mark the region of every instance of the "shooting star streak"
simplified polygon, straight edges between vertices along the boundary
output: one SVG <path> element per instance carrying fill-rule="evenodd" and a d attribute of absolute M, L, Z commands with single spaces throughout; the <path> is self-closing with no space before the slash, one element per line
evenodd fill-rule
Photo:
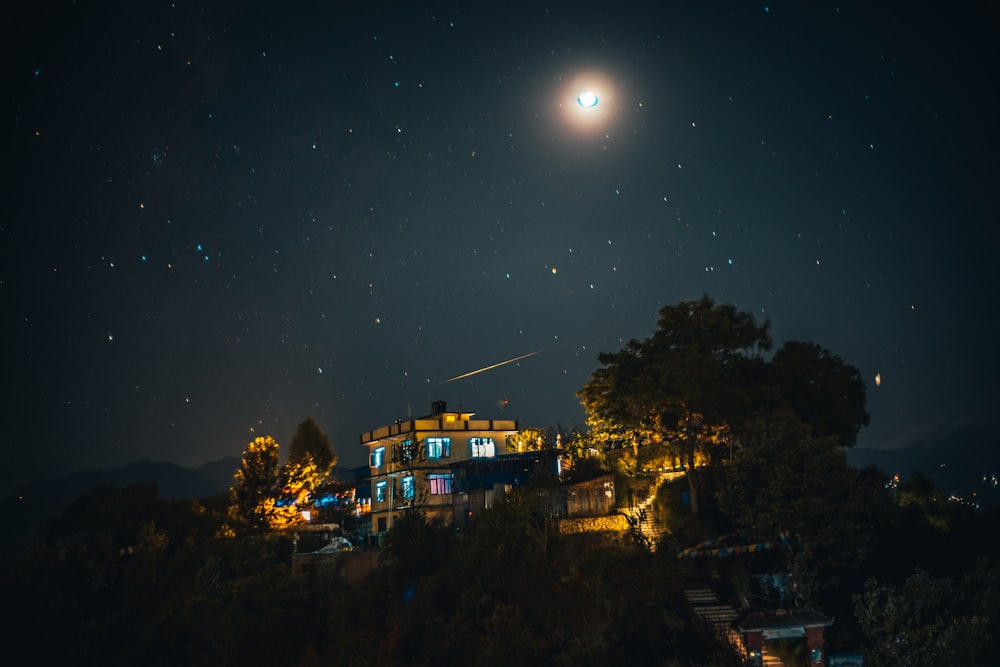
<path fill-rule="evenodd" d="M 448 379 L 440 384 L 443 384 L 475 375 L 507 364 L 516 362 L 539 354 L 551 348 L 547 348 L 523 355 L 504 361 L 476 370 Z"/>

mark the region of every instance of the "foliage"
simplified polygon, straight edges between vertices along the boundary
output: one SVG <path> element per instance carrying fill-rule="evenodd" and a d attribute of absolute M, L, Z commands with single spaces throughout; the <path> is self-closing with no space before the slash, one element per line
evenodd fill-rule
<path fill-rule="evenodd" d="M 562 536 L 549 525 L 549 506 L 556 488 L 547 478 L 537 477 L 527 486 L 519 487 L 457 534 L 422 525 L 417 514 L 395 523 L 388 537 L 393 553 L 376 585 L 389 590 L 372 594 L 387 602 L 364 619 L 376 625 L 369 630 L 381 640 L 373 644 L 371 664 L 451 664 L 460 656 L 469 665 L 543 664 L 738 665 L 739 659 L 697 631 L 691 621 L 679 615 L 684 606 L 680 591 L 671 587 L 669 570 L 642 549 L 575 547 L 583 543 L 574 536 Z"/>
<path fill-rule="evenodd" d="M 912 666 L 989 664 L 992 660 L 993 633 L 997 625 L 995 602 L 992 609 L 983 605 L 984 599 L 980 594 L 984 589 L 996 592 L 997 570 L 984 563 L 961 583 L 948 578 L 935 579 L 919 568 L 899 586 L 873 579 L 867 582 L 863 593 L 854 596 L 855 611 L 867 640 L 866 663 L 874 667 L 905 665 Z"/>
<path fill-rule="evenodd" d="M 839 446 L 855 446 L 859 429 L 869 423 L 869 416 L 865 408 L 866 398 L 865 384 L 858 369 L 844 362 L 841 358 L 814 343 L 788 341 L 777 351 L 768 366 L 768 381 L 779 392 L 785 403 L 802 422 L 810 426 L 813 437 L 837 436 Z"/>
<path fill-rule="evenodd" d="M 313 493 L 327 476 L 321 472 L 313 461 L 311 453 L 306 452 L 302 459 L 297 462 L 290 461 L 282 467 L 280 476 L 281 486 L 278 505 L 270 521 L 270 528 L 284 528 L 299 524 L 304 521 L 303 512 L 311 510 Z"/>
<path fill-rule="evenodd" d="M 381 568 L 361 584 L 349 585 L 335 567 L 303 575 L 292 575 L 290 540 L 267 531 L 217 538 L 219 526 L 227 519 L 228 497 L 169 502 L 158 499 L 155 487 L 98 488 L 82 497 L 41 533 L 34 547 L 8 566 L 0 583 L 2 599 L 17 601 L 17 613 L 8 622 L 10 662 L 38 661 L 38 647 L 45 646 L 44 662 L 111 665 L 152 664 L 426 665 L 454 663 L 459 655 L 468 665 L 535 664 L 614 664 L 722 667 L 740 664 L 740 656 L 722 647 L 691 619 L 668 551 L 649 551 L 554 531 L 548 509 L 559 496 L 552 479 L 539 476 L 461 530 L 426 524 L 414 513 L 394 522 Z M 901 582 L 886 576 L 868 588 L 865 626 L 874 665 L 888 664 L 876 655 L 884 637 L 902 636 L 899 657 L 934 650 L 930 637 L 937 636 L 953 654 L 927 653 L 941 664 L 986 664 L 1000 610 L 1000 567 L 986 561 L 971 576 Z M 951 519 L 947 543 L 989 546 L 995 527 L 986 517 L 962 516 Z M 897 545 L 891 556 L 923 553 L 920 538 L 893 532 L 896 520 L 883 520 L 884 543 Z M 712 470 L 705 490 L 725 487 L 728 471 Z M 888 504 L 895 517 L 915 521 L 924 515 Z M 838 592 L 843 598 L 864 591 L 861 580 Z M 660 495 L 679 496 L 677 485 L 662 485 Z M 837 628 L 849 622 L 850 611 L 837 611 Z M 704 535 L 718 535 L 723 526 L 714 525 Z M 831 521 L 841 521 L 838 508 L 831 508 Z"/>
<path fill-rule="evenodd" d="M 697 300 L 662 307 L 656 330 L 651 337 L 640 341 L 632 339 L 620 352 L 599 354 L 601 366 L 578 394 L 588 415 L 588 423 L 594 431 L 608 438 L 630 441 L 635 451 L 640 445 L 660 442 L 678 447 L 683 461 L 690 471 L 694 469 L 699 451 L 707 454 L 710 447 L 728 441 L 731 423 L 747 411 L 745 387 L 761 364 L 759 353 L 771 347 L 768 322 L 758 325 L 752 313 L 739 311 L 730 304 L 717 305 L 707 296 Z M 695 475 L 691 474 L 689 478 L 692 509 L 697 514 L 698 496 Z"/>
<path fill-rule="evenodd" d="M 327 436 L 312 417 L 308 417 L 297 426 L 289 447 L 288 464 L 297 464 L 304 465 L 308 456 L 321 478 L 325 478 L 336 464 L 338 459 L 335 453 L 331 442 Z"/>
<path fill-rule="evenodd" d="M 814 437 L 809 428 L 788 411 L 757 417 L 743 430 L 744 446 L 736 453 L 733 465 L 726 468 L 725 481 L 717 492 L 717 506 L 756 541 L 784 541 L 789 568 L 794 574 L 801 601 L 813 602 L 817 586 L 831 586 L 837 583 L 836 574 L 843 568 L 859 565 L 872 538 L 871 513 L 877 505 L 873 496 L 879 492 L 877 485 L 847 464 L 843 450 L 836 447 L 837 436 Z"/>
<path fill-rule="evenodd" d="M 508 437 L 507 442 L 507 452 L 522 452 L 539 451 L 545 448 L 556 446 L 550 430 L 536 427 L 526 427 Z"/>
<path fill-rule="evenodd" d="M 279 445 L 271 436 L 257 438 L 248 444 L 243 454 L 240 467 L 234 475 L 234 483 L 230 490 L 230 505 L 229 518 L 236 530 L 259 532 L 273 526 L 282 527 L 301 521 L 301 517 L 295 518 L 299 512 L 293 504 L 279 504 Z"/>

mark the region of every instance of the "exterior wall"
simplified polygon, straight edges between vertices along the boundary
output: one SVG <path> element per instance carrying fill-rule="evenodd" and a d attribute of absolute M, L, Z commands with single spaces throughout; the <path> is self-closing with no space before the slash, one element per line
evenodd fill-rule
<path fill-rule="evenodd" d="M 493 448 L 491 458 L 505 454 L 507 438 L 517 432 L 517 423 L 513 420 L 475 420 L 472 413 L 441 411 L 429 417 L 402 421 L 361 434 L 360 441 L 368 450 L 371 478 L 371 524 L 373 533 L 380 533 L 391 528 L 393 522 L 404 510 L 415 509 L 421 511 L 427 519 L 463 525 L 473 504 L 472 500 L 454 492 L 454 465 L 474 459 L 471 444 L 474 438 L 492 438 Z M 447 438 L 450 445 L 449 456 L 434 457 L 428 450 L 428 438 Z M 405 478 L 412 478 L 412 497 L 407 497 Z M 437 491 L 452 487 L 451 493 L 432 493 L 432 484 Z M 488 502 L 485 494 L 475 499 L 477 505 Z"/>
<path fill-rule="evenodd" d="M 574 484 L 567 489 L 565 517 L 573 517 L 604 516 L 612 513 L 615 508 L 615 491 L 613 475 L 605 475 L 594 479 Z"/>
<path fill-rule="evenodd" d="M 567 535 L 586 533 L 604 532 L 619 535 L 626 533 L 630 527 L 624 515 L 620 514 L 610 514 L 605 516 L 563 518 L 558 521 L 558 529 L 560 534 Z"/>
<path fill-rule="evenodd" d="M 292 573 L 298 575 L 312 575 L 324 568 L 333 568 L 346 583 L 355 584 L 363 582 L 369 575 L 380 567 L 378 551 L 370 550 L 361 550 L 357 551 L 346 551 L 328 554 L 315 553 L 301 554 L 292 554 Z"/>

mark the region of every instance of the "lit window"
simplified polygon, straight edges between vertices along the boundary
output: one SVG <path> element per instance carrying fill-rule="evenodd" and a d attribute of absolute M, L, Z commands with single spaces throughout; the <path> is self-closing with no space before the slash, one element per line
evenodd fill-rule
<path fill-rule="evenodd" d="M 414 477 L 411 475 L 402 477 L 401 482 L 402 495 L 404 499 L 413 499 L 415 495 L 415 486 Z"/>
<path fill-rule="evenodd" d="M 452 475 L 448 474 L 429 474 L 430 491 L 431 495 L 444 495 L 451 494 L 452 490 Z"/>
<path fill-rule="evenodd" d="M 427 458 L 436 459 L 450 457 L 451 439 L 448 437 L 430 437 L 426 439 L 426 446 Z"/>
<path fill-rule="evenodd" d="M 377 468 L 382 466 L 385 460 L 385 447 L 383 446 L 373 448 L 370 459 L 370 466 Z"/>
<path fill-rule="evenodd" d="M 495 441 L 491 438 L 483 438 L 475 437 L 469 439 L 470 449 L 470 457 L 475 458 L 495 457 Z"/>
<path fill-rule="evenodd" d="M 384 502 L 386 498 L 387 482 L 385 481 L 380 481 L 376 483 L 375 498 L 377 502 Z"/>

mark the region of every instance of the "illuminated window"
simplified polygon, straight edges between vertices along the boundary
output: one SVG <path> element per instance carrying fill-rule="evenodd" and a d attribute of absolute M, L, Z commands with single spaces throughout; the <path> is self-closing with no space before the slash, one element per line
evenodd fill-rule
<path fill-rule="evenodd" d="M 375 498 L 377 502 L 384 502 L 386 498 L 387 481 L 380 481 L 376 483 L 375 494 Z"/>
<path fill-rule="evenodd" d="M 370 466 L 378 468 L 384 464 L 385 458 L 385 448 L 383 445 L 372 450 L 370 461 Z"/>
<path fill-rule="evenodd" d="M 404 499 L 413 499 L 415 496 L 415 484 L 414 477 L 411 475 L 402 477 L 401 482 L 401 491 Z"/>
<path fill-rule="evenodd" d="M 446 458 L 450 458 L 451 439 L 448 437 L 428 437 L 426 440 L 426 447 L 427 457 L 433 459 Z"/>
<path fill-rule="evenodd" d="M 495 444 L 493 438 L 483 438 L 475 437 L 469 439 L 470 451 L 470 456 L 474 458 L 495 457 Z"/>
<path fill-rule="evenodd" d="M 430 491 L 431 495 L 444 495 L 451 494 L 452 490 L 452 474 L 429 474 Z"/>

